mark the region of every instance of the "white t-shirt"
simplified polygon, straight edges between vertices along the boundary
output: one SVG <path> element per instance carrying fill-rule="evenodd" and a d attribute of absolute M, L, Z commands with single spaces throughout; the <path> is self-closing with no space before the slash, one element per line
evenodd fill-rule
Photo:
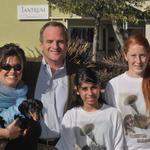
<path fill-rule="evenodd" d="M 59 141 L 56 146 L 59 150 L 111 150 L 123 150 L 124 139 L 123 135 L 122 124 L 121 116 L 117 110 L 104 104 L 101 109 L 98 110 L 94 112 L 88 112 L 84 111 L 81 107 L 77 107 L 70 110 L 65 113 L 62 123 L 61 137 Z"/>
<path fill-rule="evenodd" d="M 148 113 L 146 110 L 146 107 L 142 91 L 142 78 L 140 78 L 130 77 L 126 72 L 110 80 L 106 87 L 105 94 L 105 101 L 110 105 L 116 107 L 121 113 L 123 118 L 123 122 L 127 144 L 128 150 L 150 150 L 150 121 L 147 119 Z"/>

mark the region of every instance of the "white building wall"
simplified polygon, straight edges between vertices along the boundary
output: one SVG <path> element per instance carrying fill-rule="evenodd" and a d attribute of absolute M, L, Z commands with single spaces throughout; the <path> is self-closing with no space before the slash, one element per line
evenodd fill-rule
<path fill-rule="evenodd" d="M 149 42 L 150 44 L 150 24 L 146 24 L 145 29 L 145 35 Z"/>

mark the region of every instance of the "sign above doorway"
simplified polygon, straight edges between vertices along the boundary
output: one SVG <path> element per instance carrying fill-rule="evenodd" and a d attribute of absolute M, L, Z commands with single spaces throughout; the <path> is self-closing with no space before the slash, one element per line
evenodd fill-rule
<path fill-rule="evenodd" d="M 49 8 L 48 4 L 46 5 L 18 5 L 17 8 L 17 16 L 18 20 L 39 20 L 48 19 L 49 17 Z"/>

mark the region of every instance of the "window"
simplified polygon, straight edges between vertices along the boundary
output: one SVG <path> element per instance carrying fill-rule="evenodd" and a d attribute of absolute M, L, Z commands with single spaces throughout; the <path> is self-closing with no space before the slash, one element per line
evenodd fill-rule
<path fill-rule="evenodd" d="M 70 27 L 70 31 L 71 39 L 78 39 L 76 38 L 90 42 L 93 42 L 94 29 L 92 28 L 84 28 L 76 27 L 72 27 L 71 29 Z"/>

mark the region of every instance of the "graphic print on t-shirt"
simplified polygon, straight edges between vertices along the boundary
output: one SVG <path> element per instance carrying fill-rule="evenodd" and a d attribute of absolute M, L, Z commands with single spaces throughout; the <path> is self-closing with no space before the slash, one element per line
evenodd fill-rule
<path fill-rule="evenodd" d="M 103 145 L 98 144 L 98 141 L 97 143 L 93 130 L 94 132 L 95 127 L 94 124 L 90 123 L 91 124 L 86 124 L 80 128 L 78 127 L 77 126 L 75 130 L 77 138 L 81 140 L 81 141 L 85 141 L 86 144 L 83 144 L 85 142 L 81 143 L 84 145 L 81 146 L 81 144 L 77 142 L 76 147 L 75 149 L 78 150 L 107 150 L 107 148 Z"/>
<path fill-rule="evenodd" d="M 123 120 L 124 129 L 125 131 L 125 135 L 129 137 L 129 138 L 136 139 L 137 141 L 137 143 L 143 143 L 150 142 L 150 138 L 147 133 L 148 129 L 150 133 L 150 118 L 145 115 L 140 113 L 139 109 L 138 108 L 137 103 L 139 99 L 138 100 L 138 95 L 126 93 L 121 93 L 120 96 L 119 107 L 122 112 Z"/>

